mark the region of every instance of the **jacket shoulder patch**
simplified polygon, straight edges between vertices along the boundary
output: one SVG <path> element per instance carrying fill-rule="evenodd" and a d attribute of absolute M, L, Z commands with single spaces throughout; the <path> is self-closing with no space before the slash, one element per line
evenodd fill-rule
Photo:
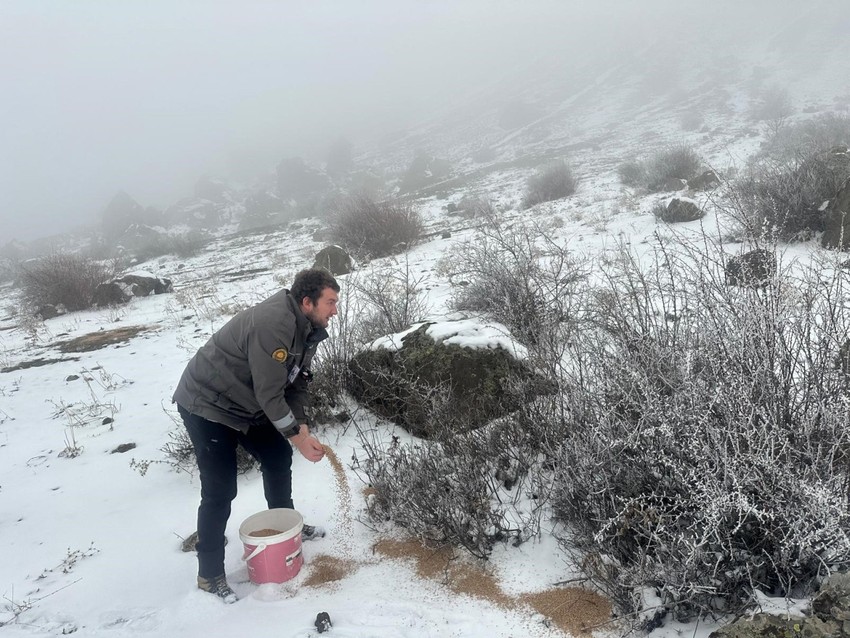
<path fill-rule="evenodd" d="M 280 348 L 275 350 L 272 354 L 273 359 L 279 362 L 284 362 L 288 356 L 288 351 L 284 348 Z"/>

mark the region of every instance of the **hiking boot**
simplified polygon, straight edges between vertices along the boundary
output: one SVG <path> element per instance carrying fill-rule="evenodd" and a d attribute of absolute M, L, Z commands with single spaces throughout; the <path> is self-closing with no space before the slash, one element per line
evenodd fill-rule
<path fill-rule="evenodd" d="M 222 574 L 218 576 L 210 578 L 198 577 L 198 588 L 204 591 L 215 595 L 222 599 L 225 603 L 230 604 L 237 602 L 237 596 L 227 583 L 225 575 Z"/>
<path fill-rule="evenodd" d="M 303 524 L 302 531 L 301 535 L 302 541 L 308 541 L 317 539 L 325 537 L 326 533 L 325 528 L 318 526 L 314 526 L 306 524 Z"/>

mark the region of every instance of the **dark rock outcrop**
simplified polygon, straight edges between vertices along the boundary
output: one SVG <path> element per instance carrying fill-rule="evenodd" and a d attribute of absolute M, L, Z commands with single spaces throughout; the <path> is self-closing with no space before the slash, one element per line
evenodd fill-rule
<path fill-rule="evenodd" d="M 112 239 L 119 237 L 129 227 L 134 224 L 145 225 L 153 225 L 160 221 L 156 212 L 143 207 L 124 191 L 119 191 L 112 199 L 102 213 L 102 228 L 107 238 Z"/>
<path fill-rule="evenodd" d="M 657 213 L 658 218 L 667 223 L 678 223 L 695 221 L 703 218 L 706 213 L 694 202 L 687 199 L 673 198 L 670 202 Z"/>
<path fill-rule="evenodd" d="M 35 314 L 41 317 L 42 320 L 46 320 L 65 314 L 67 311 L 64 305 L 60 303 L 55 305 L 51 304 L 46 304 L 39 307 Z"/>
<path fill-rule="evenodd" d="M 95 290 L 92 304 L 99 307 L 125 304 L 134 297 L 144 297 L 153 294 L 160 294 L 172 292 L 173 288 L 171 280 L 164 278 L 134 274 L 128 274 L 106 283 L 100 284 Z"/>
<path fill-rule="evenodd" d="M 323 268 L 327 270 L 334 276 L 347 274 L 353 271 L 353 262 L 351 257 L 345 250 L 335 244 L 324 248 L 317 253 L 314 261 L 313 268 Z"/>
<path fill-rule="evenodd" d="M 195 229 L 205 229 L 216 228 L 222 223 L 221 206 L 209 200 L 196 197 L 188 197 L 180 200 L 165 210 L 164 215 L 166 222 L 171 225 L 185 225 Z"/>
<path fill-rule="evenodd" d="M 730 258 L 725 267 L 726 285 L 735 286 L 764 287 L 776 273 L 777 268 L 775 254 L 765 249 L 758 249 Z"/>
<path fill-rule="evenodd" d="M 161 294 L 173 292 L 173 286 L 170 279 L 157 277 L 134 274 L 128 274 L 114 280 L 114 283 L 123 284 L 130 287 L 130 293 L 134 296 L 139 297 L 148 296 L 152 294 Z"/>
<path fill-rule="evenodd" d="M 710 634 L 710 638 L 780 638 L 784 637 L 833 638 L 850 636 L 850 573 L 834 573 L 828 577 L 813 600 L 810 614 L 806 616 L 774 615 L 763 613 L 756 614 L 752 617 L 743 617 Z"/>
<path fill-rule="evenodd" d="M 126 287 L 114 282 L 108 282 L 98 285 L 94 292 L 92 301 L 93 305 L 100 307 L 121 305 L 127 303 L 132 297 L 129 291 Z"/>
<path fill-rule="evenodd" d="M 440 414 L 450 417 L 454 427 L 464 429 L 474 428 L 517 408 L 520 398 L 513 392 L 517 381 L 531 378 L 532 374 L 523 363 L 502 348 L 475 348 L 435 341 L 427 332 L 431 324 L 425 324 L 403 337 L 398 350 L 379 348 L 363 351 L 354 356 L 349 366 L 352 376 L 350 390 L 355 397 L 383 416 L 396 422 L 415 435 L 427 437 L 433 434 L 436 420 L 434 398 L 440 396 Z"/>
<path fill-rule="evenodd" d="M 688 188 L 693 191 L 699 191 L 710 190 L 720 186 L 721 182 L 720 179 L 713 170 L 707 170 L 687 181 Z"/>
<path fill-rule="evenodd" d="M 668 177 L 659 184 L 655 190 L 659 192 L 663 192 L 678 191 L 686 189 L 688 186 L 688 181 L 682 178 Z"/>

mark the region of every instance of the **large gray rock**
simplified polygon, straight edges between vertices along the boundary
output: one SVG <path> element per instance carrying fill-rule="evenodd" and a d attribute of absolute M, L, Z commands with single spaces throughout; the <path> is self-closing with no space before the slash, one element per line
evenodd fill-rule
<path fill-rule="evenodd" d="M 732 286 L 764 287 L 776 273 L 776 259 L 773 253 L 765 249 L 758 249 L 730 258 L 725 267 L 726 284 Z"/>
<path fill-rule="evenodd" d="M 172 283 L 169 279 L 137 274 L 128 274 L 109 282 L 101 284 L 96 288 L 93 298 L 93 305 L 99 307 L 120 305 L 126 303 L 134 297 L 144 297 L 153 294 L 161 294 L 173 291 Z"/>
<path fill-rule="evenodd" d="M 125 304 L 133 297 L 126 286 L 113 282 L 98 284 L 94 292 L 92 301 L 93 305 L 98 307 L 115 306 Z"/>
<path fill-rule="evenodd" d="M 353 271 L 353 262 L 351 257 L 345 250 L 335 244 L 324 248 L 317 253 L 314 261 L 313 268 L 323 268 L 327 270 L 334 276 L 347 274 Z"/>
<path fill-rule="evenodd" d="M 713 170 L 706 170 L 699 175 L 688 180 L 688 188 L 693 191 L 699 191 L 710 190 L 720 186 L 721 182 L 720 179 Z"/>
<path fill-rule="evenodd" d="M 44 320 L 47 320 L 65 314 L 67 311 L 64 305 L 60 303 L 56 305 L 50 304 L 46 304 L 38 308 L 35 314 L 39 316 Z"/>
<path fill-rule="evenodd" d="M 823 619 L 834 619 L 844 624 L 850 623 L 850 573 L 834 573 L 823 583 L 818 594 L 812 602 L 812 608 L 815 615 Z M 850 636 L 849 632 L 843 635 Z M 849 631 L 850 627 L 846 627 Z"/>
<path fill-rule="evenodd" d="M 680 198 L 674 198 L 657 214 L 658 218 L 667 223 L 678 223 L 695 221 L 703 218 L 706 213 L 692 200 Z"/>
<path fill-rule="evenodd" d="M 130 292 L 133 296 L 140 297 L 148 296 L 152 294 L 161 294 L 173 292 L 173 286 L 170 279 L 136 274 L 128 274 L 114 280 L 114 283 L 123 284 L 130 287 Z"/>
<path fill-rule="evenodd" d="M 656 190 L 659 192 L 667 192 L 683 190 L 688 187 L 688 181 L 682 178 L 668 177 L 661 182 Z"/>
<path fill-rule="evenodd" d="M 841 632 L 840 624 L 833 621 L 825 622 L 819 618 L 789 617 L 760 613 L 750 618 L 741 618 L 710 634 L 709 638 L 836 638 L 849 635 Z"/>
<path fill-rule="evenodd" d="M 116 246 L 127 251 L 135 252 L 153 246 L 162 245 L 169 240 L 169 236 L 161 228 L 138 224 L 131 224 L 115 241 Z"/>
<path fill-rule="evenodd" d="M 349 389 L 354 397 L 381 415 L 397 423 L 415 435 L 429 437 L 440 424 L 435 422 L 435 397 L 440 407 L 440 414 L 450 417 L 452 426 L 461 429 L 472 429 L 515 409 L 520 399 L 515 393 L 516 381 L 531 378 L 531 373 L 524 363 L 502 348 L 473 348 L 434 339 L 427 333 L 431 324 L 426 323 L 402 338 L 400 349 L 377 348 L 360 352 L 350 361 L 351 381 Z"/>
<path fill-rule="evenodd" d="M 756 614 L 751 618 L 743 617 L 710 634 L 710 638 L 834 638 L 850 636 L 850 573 L 834 573 L 827 578 L 812 601 L 811 616 L 780 616 L 762 613 Z"/>

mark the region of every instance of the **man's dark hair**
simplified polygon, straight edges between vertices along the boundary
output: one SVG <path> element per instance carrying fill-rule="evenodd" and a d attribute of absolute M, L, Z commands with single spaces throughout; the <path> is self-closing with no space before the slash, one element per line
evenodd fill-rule
<path fill-rule="evenodd" d="M 326 270 L 318 268 L 301 270 L 296 275 L 290 290 L 290 295 L 300 304 L 305 297 L 309 297 L 315 305 L 322 293 L 325 288 L 330 288 L 338 293 L 340 291 L 340 287 L 333 276 Z"/>

